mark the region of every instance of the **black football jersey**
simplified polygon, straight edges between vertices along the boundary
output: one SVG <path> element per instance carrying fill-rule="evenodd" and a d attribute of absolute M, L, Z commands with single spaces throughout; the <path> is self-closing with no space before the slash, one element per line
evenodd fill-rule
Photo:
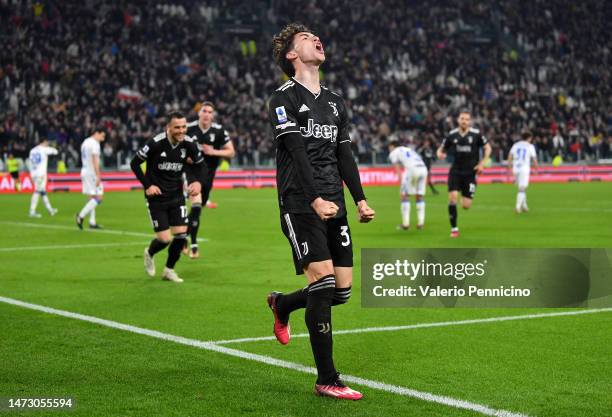
<path fill-rule="evenodd" d="M 229 133 L 219 123 L 212 123 L 209 129 L 204 130 L 200 127 L 197 119 L 195 121 L 188 123 L 187 135 L 193 138 L 199 144 L 201 150 L 201 145 L 205 144 L 209 145 L 218 150 L 223 148 L 230 140 Z M 219 164 L 221 158 L 217 156 L 211 156 L 203 154 L 206 164 L 210 174 L 216 170 Z"/>
<path fill-rule="evenodd" d="M 454 160 L 450 170 L 458 173 L 474 173 L 474 168 L 478 163 L 480 159 L 480 150 L 488 141 L 485 136 L 481 134 L 479 129 L 470 128 L 465 135 L 461 135 L 458 129 L 452 129 L 442 143 L 443 149 L 450 154 L 454 154 Z"/>
<path fill-rule="evenodd" d="M 146 171 L 145 175 L 152 184 L 160 188 L 162 194 L 146 198 L 151 202 L 158 203 L 173 202 L 177 200 L 184 200 L 182 174 L 185 169 L 186 163 L 186 159 L 189 158 L 199 167 L 204 163 L 204 159 L 194 140 L 187 135 L 183 141 L 173 146 L 164 131 L 151 139 L 137 152 L 137 156 L 144 161 L 146 161 Z"/>
<path fill-rule="evenodd" d="M 343 98 L 322 86 L 319 94 L 314 94 L 292 77 L 273 93 L 268 104 L 269 118 L 271 123 L 276 150 L 276 159 L 277 171 L 276 175 L 280 212 L 312 213 L 312 209 L 297 178 L 292 157 L 283 142 L 283 136 L 291 133 L 300 135 L 303 140 L 308 159 L 313 169 L 315 190 L 324 199 L 336 203 L 340 209 L 337 216 L 346 214 L 343 190 L 343 183 L 338 169 L 337 150 L 338 144 L 350 140 L 348 132 L 348 119 L 346 107 Z"/>

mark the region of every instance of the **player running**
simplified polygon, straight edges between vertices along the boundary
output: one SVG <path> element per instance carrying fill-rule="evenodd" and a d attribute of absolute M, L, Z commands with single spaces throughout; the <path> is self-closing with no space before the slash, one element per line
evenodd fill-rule
<path fill-rule="evenodd" d="M 291 247 L 296 274 L 305 274 L 309 285 L 290 294 L 270 293 L 268 303 L 274 315 L 274 332 L 279 342 L 286 345 L 290 338 L 289 316 L 294 310 L 305 308 L 305 318 L 318 375 L 315 387 L 316 395 L 355 400 L 361 399 L 362 394 L 343 385 L 333 362 L 331 306 L 346 303 L 351 295 L 353 256 L 351 236 L 344 199 L 343 180 L 347 185 L 356 205 L 360 222 L 371 222 L 375 214 L 366 201 L 361 184 L 358 170 L 350 147 L 349 120 L 344 99 L 320 85 L 319 66 L 326 60 L 321 40 L 302 24 L 291 23 L 273 38 L 273 51 L 276 62 L 290 79 L 273 93 L 269 102 L 269 114 L 276 150 L 278 200 L 280 209 L 281 227 Z"/>
<path fill-rule="evenodd" d="M 43 139 L 38 145 L 31 149 L 29 156 L 29 167 L 30 173 L 34 187 L 34 191 L 31 198 L 29 216 L 35 218 L 43 217 L 36 211 L 40 196 L 41 197 L 47 210 L 52 217 L 59 211 L 52 207 L 46 192 L 48 159 L 50 155 L 58 155 L 58 150 L 50 146 L 47 139 Z"/>
<path fill-rule="evenodd" d="M 532 134 L 528 132 L 523 134 L 523 139 L 513 144 L 508 156 L 508 168 L 513 176 L 518 188 L 515 210 L 517 214 L 523 212 L 528 212 L 526 190 L 529 184 L 531 162 L 533 162 L 535 172 L 538 168 L 536 151 L 532 141 Z"/>
<path fill-rule="evenodd" d="M 193 139 L 186 136 L 187 122 L 182 113 L 174 111 L 167 116 L 166 130 L 151 139 L 137 152 L 130 165 L 132 170 L 144 188 L 147 207 L 156 236 L 144 251 L 144 262 L 145 270 L 150 277 L 155 276 L 155 265 L 152 257 L 169 245 L 167 261 L 161 279 L 179 283 L 184 282 L 173 269 L 180 257 L 181 251 L 186 242 L 188 220 L 183 191 L 182 172 L 186 173 L 188 184 L 188 194 L 192 196 L 200 194 L 202 182 L 206 174 L 204 159 Z M 141 169 L 142 162 L 147 162 L 146 175 Z M 191 160 L 190 164 L 186 163 L 187 157 Z"/>
<path fill-rule="evenodd" d="M 82 193 L 88 196 L 89 199 L 79 213 L 77 213 L 75 218 L 78 228 L 82 230 L 85 217 L 89 214 L 89 229 L 99 229 L 102 227 L 97 224 L 96 217 L 96 207 L 102 203 L 104 194 L 103 185 L 101 181 L 100 162 L 100 153 L 101 155 L 100 143 L 104 141 L 106 136 L 106 130 L 100 127 L 95 129 L 92 135 L 84 140 L 81 147 L 82 170 L 81 168 Z"/>
<path fill-rule="evenodd" d="M 451 238 L 459 237 L 459 229 L 457 225 L 457 203 L 459 191 L 462 195 L 462 207 L 467 210 L 471 207 L 477 183 L 476 179 L 478 174 L 482 173 L 491 153 L 491 147 L 486 138 L 479 130 L 471 127 L 471 115 L 469 111 L 464 110 L 459 113 L 458 122 L 459 128 L 451 130 L 438 149 L 437 154 L 438 159 L 445 160 L 448 151 L 455 156 L 449 172 L 448 179 L 449 202 L 448 209 L 451 227 Z M 479 161 L 481 147 L 484 151 L 483 159 Z"/>
<path fill-rule="evenodd" d="M 405 146 L 400 146 L 398 141 L 393 141 L 388 144 L 389 156 L 390 161 L 395 167 L 397 175 L 400 180 L 400 184 L 401 210 L 402 222 L 399 228 L 407 231 L 410 227 L 410 196 L 415 196 L 415 205 L 417 213 L 417 229 L 421 230 L 424 226 L 425 216 L 425 204 L 424 197 L 426 190 L 428 171 L 424 162 L 419 154 L 412 148 Z"/>
<path fill-rule="evenodd" d="M 428 172 L 427 183 L 431 190 L 433 195 L 438 195 L 439 191 L 435 187 L 433 181 L 432 182 L 431 169 L 432 163 L 435 157 L 435 150 L 434 146 L 429 138 L 425 138 L 420 146 L 416 150 L 420 155 L 426 167 Z"/>
<path fill-rule="evenodd" d="M 209 201 L 209 196 L 212 189 L 214 178 L 221 159 L 224 158 L 230 159 L 234 157 L 235 153 L 234 147 L 227 131 L 219 123 L 214 123 L 215 108 L 212 102 L 204 102 L 199 112 L 199 119 L 188 124 L 187 127 L 187 136 L 194 138 L 200 147 L 203 154 L 208 171 L 208 173 L 202 186 L 202 190 L 201 194 L 190 197 L 191 207 L 189 215 L 189 232 L 191 240 L 191 245 L 190 252 L 188 248 L 183 252 L 188 252 L 191 259 L 195 259 L 199 258 L 197 238 L 203 201 L 208 208 L 216 208 L 216 203 Z"/>

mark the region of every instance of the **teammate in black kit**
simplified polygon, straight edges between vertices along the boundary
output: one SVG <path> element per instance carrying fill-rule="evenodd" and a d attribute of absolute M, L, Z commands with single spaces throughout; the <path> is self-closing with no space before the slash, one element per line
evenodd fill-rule
<path fill-rule="evenodd" d="M 321 40 L 303 25 L 291 23 L 273 38 L 274 56 L 277 63 L 290 79 L 273 93 L 269 102 L 269 114 L 276 147 L 277 181 L 281 226 L 291 246 L 296 275 L 305 273 L 309 286 L 289 294 L 273 292 L 268 296 L 268 303 L 274 315 L 274 332 L 280 343 L 285 344 L 290 340 L 289 314 L 296 309 L 305 308 L 305 319 L 318 374 L 314 391 L 319 395 L 358 400 L 362 395 L 343 384 L 335 368 L 332 355 L 332 337 L 331 306 L 346 303 L 350 297 L 352 280 L 352 243 L 344 199 L 343 180 L 347 185 L 356 204 L 360 222 L 370 222 L 374 217 L 374 211 L 368 206 L 362 188 L 357 167 L 351 151 L 347 111 L 343 99 L 319 84 L 319 66 L 326 60 Z"/>
<path fill-rule="evenodd" d="M 476 188 L 476 176 L 482 172 L 491 152 L 491 148 L 485 136 L 481 134 L 479 130 L 471 127 L 471 114 L 467 111 L 461 111 L 458 118 L 459 128 L 450 131 L 437 151 L 437 157 L 441 160 L 445 159 L 447 152 L 454 153 L 454 160 L 450 169 L 448 177 L 449 202 L 448 209 L 451 226 L 451 238 L 459 237 L 459 230 L 457 226 L 457 203 L 459 190 L 462 195 L 462 208 L 470 209 Z M 480 160 L 480 148 L 484 149 L 483 159 Z"/>
<path fill-rule="evenodd" d="M 197 239 L 200 221 L 200 217 L 203 203 L 210 208 L 215 208 L 216 204 L 208 201 L 217 169 L 222 157 L 230 159 L 234 157 L 235 153 L 234 147 L 227 131 L 219 123 L 214 123 L 215 108 L 212 102 L 204 102 L 200 108 L 198 120 L 191 122 L 187 125 L 187 136 L 192 137 L 201 148 L 208 171 L 208 173 L 202 185 L 202 191 L 200 195 L 190 196 L 191 208 L 189 215 L 189 232 L 191 239 L 191 248 L 189 255 L 191 259 L 195 259 L 199 258 Z"/>
<path fill-rule="evenodd" d="M 161 279 L 177 282 L 184 282 L 173 270 L 187 238 L 187 210 L 183 193 L 182 172 L 187 174 L 189 195 L 196 195 L 201 193 L 201 184 L 206 175 L 206 167 L 204 159 L 195 142 L 186 136 L 187 124 L 185 117 L 179 112 L 172 112 L 167 117 L 166 130 L 147 142 L 137 153 L 131 162 L 131 169 L 144 187 L 148 210 L 156 235 L 144 252 L 144 263 L 146 272 L 151 276 L 155 275 L 154 255 L 169 245 L 167 261 Z M 140 165 L 146 161 L 146 175 L 142 170 Z M 193 164 L 185 163 L 188 157 Z"/>
<path fill-rule="evenodd" d="M 434 195 L 438 195 L 439 193 L 435 187 L 432 181 L 431 169 L 432 163 L 435 157 L 435 149 L 429 138 L 425 138 L 423 142 L 416 150 L 421 156 L 426 167 L 428 172 L 427 179 L 427 183 L 431 190 Z"/>

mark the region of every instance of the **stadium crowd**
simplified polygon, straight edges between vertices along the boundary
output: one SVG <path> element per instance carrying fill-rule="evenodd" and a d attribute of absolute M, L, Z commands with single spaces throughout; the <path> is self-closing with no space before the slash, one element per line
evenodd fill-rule
<path fill-rule="evenodd" d="M 525 130 L 533 131 L 540 159 L 547 161 L 559 153 L 569 160 L 612 158 L 609 24 L 610 10 L 605 1 L 536 0 L 528 3 L 505 0 L 471 2 L 398 0 L 373 1 L 353 0 L 284 0 L 264 1 L 212 0 L 195 2 L 186 0 L 98 1 L 40 1 L 0 0 L 0 36 L 5 46 L 0 58 L 0 152 L 24 157 L 39 138 L 46 137 L 57 145 L 69 167 L 79 166 L 79 145 L 95 125 L 103 121 L 110 133 L 102 152 L 107 168 L 129 158 L 144 140 L 162 128 L 162 116 L 173 107 L 196 114 L 198 101 L 209 100 L 216 102 L 220 122 L 228 129 L 237 149 L 236 163 L 242 165 L 269 164 L 274 158 L 265 105 L 267 97 L 283 80 L 271 57 L 270 35 L 288 21 L 300 21 L 311 27 L 324 41 L 327 58 L 322 79 L 330 89 L 339 91 L 350 104 L 355 151 L 361 163 L 386 163 L 385 144 L 391 140 L 438 143 L 452 126 L 458 109 L 470 108 L 476 124 L 492 142 L 494 159 L 504 158 L 512 143 Z"/>

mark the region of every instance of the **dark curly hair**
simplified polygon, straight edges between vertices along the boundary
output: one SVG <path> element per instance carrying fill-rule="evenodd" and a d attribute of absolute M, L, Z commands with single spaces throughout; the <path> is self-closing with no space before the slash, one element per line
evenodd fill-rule
<path fill-rule="evenodd" d="M 276 63 L 287 76 L 291 77 L 295 75 L 295 70 L 291 61 L 286 58 L 286 55 L 290 50 L 293 44 L 293 40 L 295 35 L 301 32 L 313 33 L 310 29 L 301 23 L 290 23 L 283 28 L 279 34 L 273 36 L 272 42 L 273 48 L 273 55 Z"/>

